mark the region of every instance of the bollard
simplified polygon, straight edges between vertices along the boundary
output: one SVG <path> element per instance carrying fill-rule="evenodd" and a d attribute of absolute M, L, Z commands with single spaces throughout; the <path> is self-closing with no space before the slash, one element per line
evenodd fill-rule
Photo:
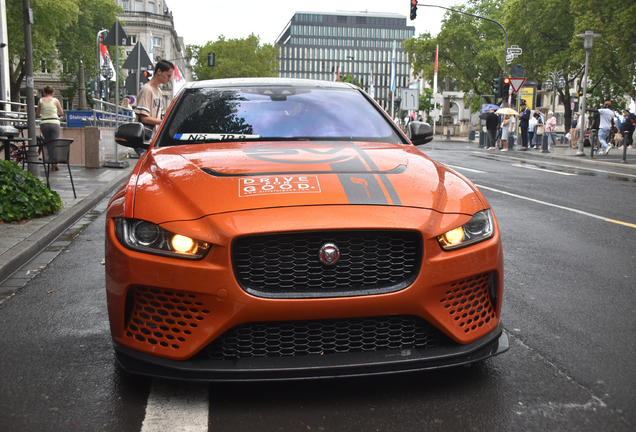
<path fill-rule="evenodd" d="M 468 141 L 474 141 L 475 139 L 475 131 L 471 129 L 468 134 Z"/>
<path fill-rule="evenodd" d="M 542 136 L 542 148 L 541 153 L 550 153 L 548 149 L 548 134 L 546 131 Z"/>
<path fill-rule="evenodd" d="M 483 132 L 483 128 L 480 132 L 479 137 L 479 142 L 478 146 L 479 148 L 483 148 L 485 147 L 485 143 L 484 142 L 486 138 L 486 134 Z"/>
<path fill-rule="evenodd" d="M 446 140 L 451 140 L 451 131 L 449 127 L 447 130 L 447 135 Z"/>
<path fill-rule="evenodd" d="M 622 158 L 621 163 L 627 163 L 626 157 L 627 153 L 627 134 L 630 132 L 626 132 L 624 133 L 623 134 L 623 145 L 622 143 L 623 150 L 623 154 Z"/>

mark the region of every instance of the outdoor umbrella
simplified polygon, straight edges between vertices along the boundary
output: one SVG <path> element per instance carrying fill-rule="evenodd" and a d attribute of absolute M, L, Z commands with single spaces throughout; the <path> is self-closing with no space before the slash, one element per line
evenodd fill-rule
<path fill-rule="evenodd" d="M 481 108 L 481 111 L 489 111 L 491 109 L 498 110 L 500 107 L 496 105 L 492 104 L 488 104 Z"/>
<path fill-rule="evenodd" d="M 496 111 L 496 114 L 513 115 L 519 115 L 517 111 L 511 108 L 501 108 Z"/>

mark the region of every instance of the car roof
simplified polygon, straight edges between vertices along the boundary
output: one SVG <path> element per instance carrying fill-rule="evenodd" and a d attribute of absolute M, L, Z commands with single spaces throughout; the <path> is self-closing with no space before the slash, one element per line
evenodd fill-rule
<path fill-rule="evenodd" d="M 278 78 L 270 77 L 268 78 L 235 78 L 198 81 L 187 83 L 187 88 L 212 88 L 235 87 L 273 86 L 307 88 L 340 89 L 359 89 L 358 87 L 348 83 L 332 81 L 284 78 Z"/>

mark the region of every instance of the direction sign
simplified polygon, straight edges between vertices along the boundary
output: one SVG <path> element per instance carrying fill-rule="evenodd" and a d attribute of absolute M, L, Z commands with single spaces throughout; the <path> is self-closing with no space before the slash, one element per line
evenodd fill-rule
<path fill-rule="evenodd" d="M 518 78 L 509 78 L 510 84 L 510 86 L 515 93 L 517 93 L 521 87 L 522 87 L 526 80 L 525 76 L 521 78 L 517 77 Z"/>
<path fill-rule="evenodd" d="M 419 94 L 418 90 L 410 89 L 402 89 L 402 97 L 401 110 L 418 110 L 419 106 Z"/>
<path fill-rule="evenodd" d="M 514 54 L 521 55 L 522 53 L 522 49 L 516 45 L 513 45 L 507 49 L 507 54 Z"/>

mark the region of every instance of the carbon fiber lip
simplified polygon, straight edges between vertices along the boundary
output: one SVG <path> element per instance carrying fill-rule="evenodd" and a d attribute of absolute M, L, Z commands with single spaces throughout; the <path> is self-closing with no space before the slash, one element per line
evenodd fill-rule
<path fill-rule="evenodd" d="M 403 372 L 431 370 L 474 363 L 502 353 L 509 349 L 509 341 L 501 322 L 492 332 L 471 344 L 432 348 L 421 350 L 416 349 L 358 353 L 308 356 L 287 358 L 256 358 L 231 361 L 215 360 L 193 360 L 177 361 L 160 358 L 137 352 L 115 343 L 116 358 L 120 366 L 129 373 L 147 376 L 188 381 L 220 382 L 296 380 L 378 375 Z"/>

